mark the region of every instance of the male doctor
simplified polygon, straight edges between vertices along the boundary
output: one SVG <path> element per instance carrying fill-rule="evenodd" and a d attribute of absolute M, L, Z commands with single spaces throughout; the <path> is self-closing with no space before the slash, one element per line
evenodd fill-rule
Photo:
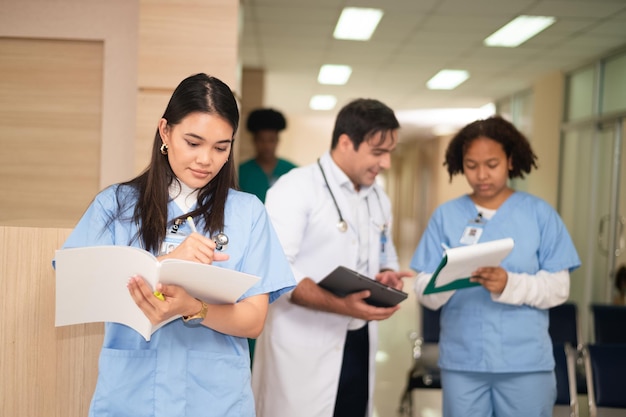
<path fill-rule="evenodd" d="M 377 348 L 377 321 L 386 319 L 396 312 L 399 306 L 385 308 L 371 306 L 364 301 L 370 291 L 363 291 L 340 298 L 316 284 L 338 266 L 342 265 L 398 289 L 402 288 L 402 278 L 412 276 L 412 272 L 398 272 L 398 261 L 391 234 L 391 210 L 389 198 L 375 180 L 381 171 L 390 167 L 391 153 L 397 145 L 399 124 L 392 110 L 378 100 L 356 99 L 342 108 L 336 119 L 330 150 L 310 165 L 294 169 L 281 177 L 267 193 L 266 207 L 299 284 L 289 296 L 282 297 L 271 306 L 263 333 L 257 341 L 252 378 L 258 417 L 364 417 L 371 416 L 375 365 L 374 359 Z"/>

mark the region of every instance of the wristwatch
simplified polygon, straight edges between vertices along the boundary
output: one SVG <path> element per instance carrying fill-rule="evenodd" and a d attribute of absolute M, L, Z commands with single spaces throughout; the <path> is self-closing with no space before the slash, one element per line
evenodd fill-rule
<path fill-rule="evenodd" d="M 200 311 L 194 315 L 186 316 L 182 317 L 184 325 L 190 327 L 196 327 L 200 326 L 203 321 L 206 317 L 208 308 L 208 304 L 198 299 L 202 303 L 202 307 Z"/>

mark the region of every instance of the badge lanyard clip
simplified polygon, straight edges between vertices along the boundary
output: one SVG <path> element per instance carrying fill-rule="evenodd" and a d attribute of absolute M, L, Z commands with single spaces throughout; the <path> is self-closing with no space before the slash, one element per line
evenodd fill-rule
<path fill-rule="evenodd" d="M 483 218 L 482 213 L 478 213 L 477 217 L 469 221 L 468 225 L 465 227 L 462 237 L 461 235 L 460 243 L 464 245 L 472 245 L 478 243 L 479 240 L 482 234 L 485 223 Z"/>

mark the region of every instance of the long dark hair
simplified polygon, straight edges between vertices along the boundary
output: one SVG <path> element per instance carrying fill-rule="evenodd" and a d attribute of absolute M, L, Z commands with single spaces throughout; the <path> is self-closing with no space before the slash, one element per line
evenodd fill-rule
<path fill-rule="evenodd" d="M 160 150 L 163 141 L 157 128 L 153 145 L 150 165 L 137 177 L 122 184 L 118 189 L 118 203 L 125 186 L 130 186 L 135 190 L 137 198 L 132 220 L 139 225 L 139 237 L 147 250 L 157 253 L 164 239 L 168 225 L 167 205 L 170 199 L 168 189 L 173 182 L 177 180 L 167 158 Z M 172 95 L 162 118 L 166 119 L 169 126 L 177 125 L 188 115 L 195 112 L 200 112 L 218 115 L 228 122 L 233 129 L 233 144 L 239 121 L 239 112 L 236 100 L 230 88 L 219 79 L 201 73 L 186 78 L 177 86 Z M 223 230 L 225 205 L 229 190 L 236 187 L 235 164 L 232 156 L 233 148 L 232 143 L 228 160 L 217 175 L 198 192 L 197 208 L 181 218 L 202 216 L 207 230 L 210 234 Z"/>

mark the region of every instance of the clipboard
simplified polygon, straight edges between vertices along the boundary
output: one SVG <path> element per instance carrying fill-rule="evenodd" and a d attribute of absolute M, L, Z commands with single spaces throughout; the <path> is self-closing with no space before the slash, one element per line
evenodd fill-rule
<path fill-rule="evenodd" d="M 388 286 L 343 266 L 339 266 L 319 282 L 318 285 L 338 296 L 343 297 L 352 293 L 364 290 L 370 290 L 371 296 L 365 299 L 368 304 L 380 307 L 391 307 L 396 305 L 407 298 L 408 294 L 404 292 Z"/>
<path fill-rule="evenodd" d="M 498 240 L 453 248 L 445 250 L 442 258 L 438 266 L 426 287 L 423 294 L 431 294 L 446 291 L 461 289 L 479 286 L 480 284 L 476 282 L 470 282 L 470 276 L 473 271 L 480 267 L 487 266 L 496 266 L 500 265 L 503 259 L 510 253 L 514 246 L 514 242 L 512 238 L 506 238 Z"/>

